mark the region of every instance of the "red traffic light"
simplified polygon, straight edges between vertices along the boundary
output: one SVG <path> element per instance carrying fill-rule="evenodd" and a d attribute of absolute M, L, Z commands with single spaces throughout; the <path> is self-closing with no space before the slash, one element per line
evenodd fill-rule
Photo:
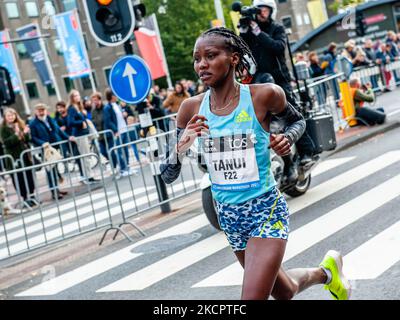
<path fill-rule="evenodd" d="M 101 5 L 102 5 L 106 6 L 110 4 L 113 0 L 97 0 L 97 2 Z"/>

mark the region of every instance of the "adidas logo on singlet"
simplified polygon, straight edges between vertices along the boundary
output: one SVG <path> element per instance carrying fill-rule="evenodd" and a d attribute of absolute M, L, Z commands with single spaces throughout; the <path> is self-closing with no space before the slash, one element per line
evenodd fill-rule
<path fill-rule="evenodd" d="M 252 119 L 248 113 L 244 110 L 236 117 L 235 122 L 238 123 L 251 122 L 252 120 Z"/>

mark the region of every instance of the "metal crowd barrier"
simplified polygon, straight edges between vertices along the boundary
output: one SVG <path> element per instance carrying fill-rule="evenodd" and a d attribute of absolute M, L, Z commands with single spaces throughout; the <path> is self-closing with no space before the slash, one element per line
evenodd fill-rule
<path fill-rule="evenodd" d="M 95 153 L 68 157 L 59 161 L 47 162 L 42 159 L 41 163 L 25 167 L 22 166 L 24 157 L 14 162 L 11 156 L 0 157 L 0 165 L 10 160 L 16 166 L 10 171 L 0 172 L 0 179 L 10 177 L 7 181 L 8 199 L 13 211 L 7 216 L 2 214 L 0 224 L 0 260 L 21 254 L 86 233 L 105 228 L 104 234 L 100 242 L 102 245 L 109 231 L 115 231 L 114 240 L 120 232 L 131 242 L 131 237 L 122 229 L 126 225 L 131 226 L 145 237 L 145 233 L 129 219 L 157 207 L 169 207 L 171 202 L 199 190 L 202 173 L 198 168 L 196 163 L 188 160 L 184 160 L 181 177 L 174 184 L 166 186 L 160 178 L 159 166 L 167 151 L 167 141 L 175 138 L 175 130 L 123 143 L 123 139 L 114 139 L 122 142 L 107 150 L 110 157 L 115 154 L 117 162 L 110 160 L 111 176 L 107 178 L 104 166 L 97 166 L 93 171 L 93 177 L 100 180 L 96 183 L 79 184 L 78 173 L 70 171 L 67 164 L 78 161 L 88 161 L 99 162 L 99 155 Z M 124 177 L 120 173 L 122 160 L 127 164 L 128 174 Z M 63 184 L 56 169 L 63 165 L 66 169 L 63 175 Z M 134 162 L 134 147 L 142 151 L 139 160 Z M 58 199 L 59 190 L 70 192 L 62 199 Z M 88 174 L 83 165 L 84 175 Z M 36 152 L 42 152 L 37 147 Z"/>
<path fill-rule="evenodd" d="M 13 177 L 16 193 L 8 196 L 8 202 L 13 208 L 7 217 L 2 212 L 0 234 L 0 260 L 25 253 L 51 244 L 93 231 L 100 228 L 112 225 L 115 218 L 121 211 L 111 207 L 113 200 L 112 190 L 107 190 L 102 169 L 95 173 L 99 180 L 97 184 L 86 184 L 77 189 L 72 180 L 72 175 L 66 173 L 66 180 L 62 186 L 53 169 L 59 164 L 78 159 L 96 158 L 97 154 L 88 154 L 49 163 L 49 162 L 0 173 L 0 177 L 7 175 Z M 55 196 L 53 200 L 47 201 L 53 195 L 57 195 L 61 189 L 69 192 L 69 201 L 64 201 Z M 42 170 L 48 172 L 47 179 L 39 179 L 37 172 Z"/>

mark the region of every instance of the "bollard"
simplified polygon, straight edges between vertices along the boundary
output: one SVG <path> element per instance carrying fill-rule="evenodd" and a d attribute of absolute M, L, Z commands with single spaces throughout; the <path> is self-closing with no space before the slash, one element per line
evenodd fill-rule
<path fill-rule="evenodd" d="M 349 85 L 348 81 L 343 81 L 339 83 L 340 90 L 342 95 L 342 104 L 341 106 L 343 114 L 343 118 L 347 121 L 350 127 L 356 126 L 357 124 L 357 120 L 353 117 L 355 117 L 355 110 L 353 98 Z"/>
<path fill-rule="evenodd" d="M 140 123 L 142 128 L 144 132 L 144 136 L 147 137 L 149 144 L 147 152 L 149 157 L 151 161 L 151 165 L 150 165 L 153 177 L 156 187 L 159 201 L 163 204 L 160 205 L 162 213 L 171 213 L 171 207 L 169 202 L 164 202 L 169 199 L 167 188 L 165 182 L 162 180 L 161 175 L 160 168 L 159 151 L 157 138 L 151 138 L 156 135 L 156 130 L 153 125 L 153 121 L 149 110 L 146 105 L 147 104 L 142 103 L 138 105 Z"/>
<path fill-rule="evenodd" d="M 151 136 L 155 135 L 156 131 L 155 127 L 151 127 L 148 134 L 150 161 L 151 159 L 151 169 L 152 173 L 155 183 L 159 200 L 162 204 L 160 205 L 162 213 L 171 213 L 171 207 L 169 202 L 164 202 L 169 199 L 167 188 L 165 183 L 161 177 L 159 151 L 157 138 L 151 138 Z"/>

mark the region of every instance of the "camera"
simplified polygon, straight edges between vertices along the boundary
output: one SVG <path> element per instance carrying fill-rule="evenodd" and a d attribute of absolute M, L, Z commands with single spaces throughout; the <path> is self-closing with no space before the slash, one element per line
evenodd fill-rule
<path fill-rule="evenodd" d="M 242 6 L 241 2 L 237 1 L 232 4 L 232 10 L 236 12 L 240 12 L 241 16 L 242 16 L 239 21 L 239 27 L 247 27 L 249 26 L 251 21 L 255 21 L 256 19 L 256 15 L 261 13 L 261 9 L 251 6 Z"/>

